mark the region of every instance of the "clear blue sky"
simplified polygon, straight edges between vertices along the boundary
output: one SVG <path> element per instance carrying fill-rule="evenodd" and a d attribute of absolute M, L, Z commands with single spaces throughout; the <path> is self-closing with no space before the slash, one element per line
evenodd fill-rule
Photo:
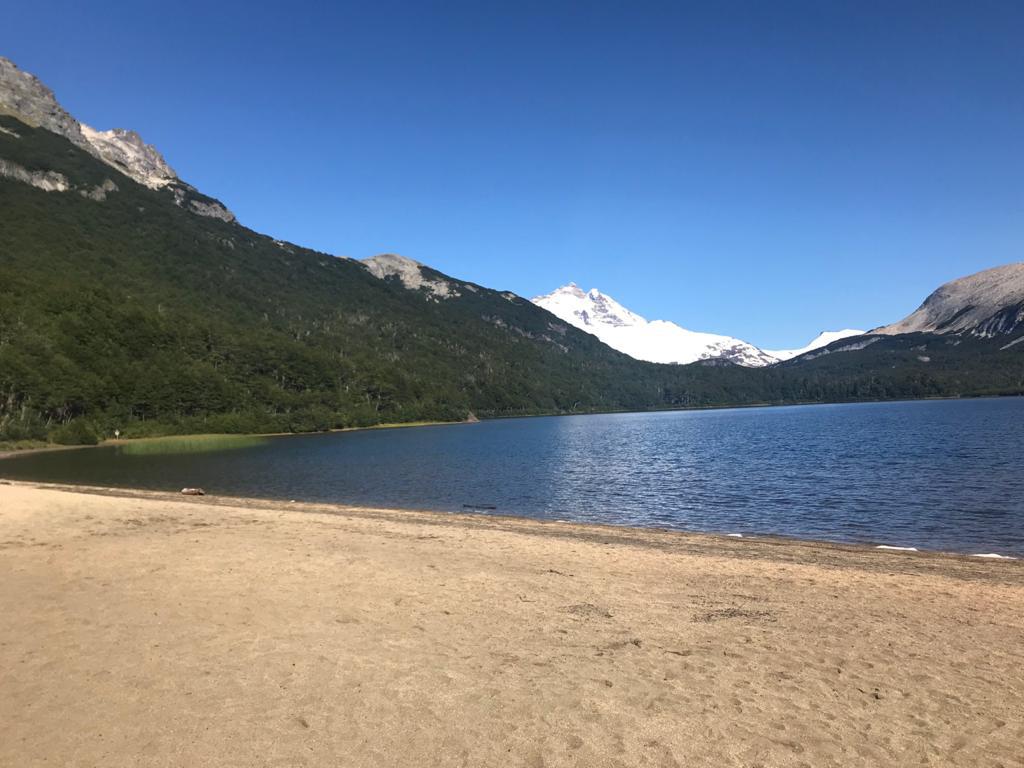
<path fill-rule="evenodd" d="M 732 334 L 767 348 L 801 344 L 823 328 L 874 326 L 907 315 L 939 282 L 1024 257 L 1024 4 L 1017 2 L 819 2 L 368 2 L 37 2 L 5 4 L 0 52 L 45 80 L 72 114 L 98 128 L 131 127 L 158 146 L 183 178 L 224 201 L 253 229 L 332 253 L 356 257 L 397 251 L 450 274 L 531 297 L 571 280 L 603 289 L 639 313 L 701 330 Z"/>

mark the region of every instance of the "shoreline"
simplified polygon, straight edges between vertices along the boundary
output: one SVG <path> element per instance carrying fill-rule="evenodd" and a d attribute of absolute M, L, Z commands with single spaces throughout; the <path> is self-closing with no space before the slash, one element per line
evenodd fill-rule
<path fill-rule="evenodd" d="M 5 618 L 0 654 L 4 693 L 0 700 L 0 765 L 197 765 L 238 768 L 255 765 L 535 766 L 823 765 L 1016 765 L 1024 728 L 1019 703 L 1024 697 L 1024 566 L 956 556 L 494 517 L 126 492 L 91 493 L 14 483 L 0 486 L 0 612 Z"/>
<path fill-rule="evenodd" d="M 173 434 L 133 438 L 113 438 L 105 439 L 94 445 L 72 445 L 50 444 L 5 450 L 0 450 L 0 460 L 21 455 L 77 449 L 84 449 L 165 441 L 214 438 L 267 438 L 354 432 L 360 431 L 468 424 L 478 423 L 474 421 L 464 420 L 451 422 L 435 421 L 421 421 L 377 424 L 364 427 L 352 427 L 334 428 L 319 432 L 236 433 L 195 433 Z"/>
<path fill-rule="evenodd" d="M 105 439 L 95 445 L 71 445 L 49 444 L 43 446 L 0 450 L 0 460 L 20 455 L 61 450 L 89 448 L 180 438 L 228 437 L 251 438 L 303 436 L 374 430 L 442 426 L 467 425 L 490 421 L 581 416 L 712 411 L 740 409 L 778 408 L 796 407 L 927 402 L 990 399 L 1024 398 L 1022 393 L 998 393 L 994 394 L 969 394 L 912 398 L 876 399 L 829 401 L 769 402 L 686 406 L 630 410 L 626 409 L 573 412 L 514 414 L 467 419 L 456 421 L 419 421 L 375 424 L 363 427 L 346 427 L 310 432 L 240 433 L 191 433 L 160 435 L 148 437 Z"/>
<path fill-rule="evenodd" d="M 397 519 L 406 518 L 430 525 L 503 526 L 544 533 L 565 538 L 573 537 L 631 542 L 643 541 L 644 546 L 671 549 L 675 546 L 705 550 L 717 547 L 730 552 L 741 553 L 746 545 L 751 553 L 772 548 L 786 548 L 833 552 L 832 560 L 843 559 L 839 553 L 884 558 L 902 558 L 910 562 L 922 562 L 932 557 L 936 561 L 927 568 L 940 568 L 943 561 L 972 562 L 1019 568 L 1024 579 L 1024 559 L 1015 554 L 1011 556 L 926 549 L 870 543 L 817 539 L 766 533 L 746 534 L 549 519 L 521 515 L 376 506 L 213 494 L 198 496 L 183 495 L 179 492 L 126 487 L 79 485 L 8 479 L 0 479 L 0 488 L 4 485 L 104 497 L 174 502 L 220 507 L 271 510 L 280 509 L 307 514 L 352 515 L 367 518 Z"/>

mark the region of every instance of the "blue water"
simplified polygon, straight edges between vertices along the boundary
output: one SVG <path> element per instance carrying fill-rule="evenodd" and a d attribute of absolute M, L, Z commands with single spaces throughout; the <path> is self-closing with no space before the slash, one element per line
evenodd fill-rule
<path fill-rule="evenodd" d="M 1024 398 L 913 402 L 534 418 L 445 426 L 273 438 L 262 446 L 205 454 L 130 456 L 117 447 L 28 455 L 0 461 L 0 476 L 58 482 L 174 490 L 201 485 L 208 493 L 451 511 L 470 511 L 564 520 L 908 546 L 934 550 L 1024 555 Z"/>

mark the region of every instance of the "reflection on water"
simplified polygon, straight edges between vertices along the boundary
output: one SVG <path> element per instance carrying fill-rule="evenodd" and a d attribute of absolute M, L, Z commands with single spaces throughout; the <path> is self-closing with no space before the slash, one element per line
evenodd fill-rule
<path fill-rule="evenodd" d="M 556 519 L 752 534 L 769 533 L 821 539 L 881 543 L 960 551 L 1024 554 L 1024 398 L 772 408 L 524 419 L 435 427 L 269 438 L 229 450 L 150 454 L 122 446 L 21 456 L 0 462 L 1 476 L 61 482 L 169 489 L 200 485 L 211 493 L 455 511 L 476 511 Z"/>

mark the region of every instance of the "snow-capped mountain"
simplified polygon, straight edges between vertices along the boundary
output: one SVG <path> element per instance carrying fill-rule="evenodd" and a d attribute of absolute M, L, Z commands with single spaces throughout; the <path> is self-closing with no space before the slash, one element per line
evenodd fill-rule
<path fill-rule="evenodd" d="M 193 187 L 180 179 L 157 149 L 143 141 L 136 131 L 120 129 L 100 131 L 78 121 L 62 107 L 51 90 L 36 77 L 19 69 L 12 61 L 0 55 L 0 114 L 7 114 L 17 118 L 27 125 L 48 130 L 64 137 L 74 144 L 131 179 L 152 189 L 169 189 L 178 205 L 200 215 L 234 222 L 235 216 L 218 201 L 201 194 Z M 24 168 L 16 170 L 20 177 Z"/>
<path fill-rule="evenodd" d="M 788 360 L 825 346 L 835 341 L 849 337 L 862 335 L 866 331 L 851 329 L 845 329 L 837 331 L 823 331 L 808 344 L 798 349 L 778 350 L 763 350 L 768 354 L 780 361 Z"/>
<path fill-rule="evenodd" d="M 763 367 L 778 361 L 775 357 L 742 340 L 722 335 L 691 331 L 669 321 L 658 320 L 650 321 L 624 307 L 610 297 L 595 289 L 585 292 L 573 282 L 546 295 L 535 297 L 533 303 L 551 312 L 562 320 L 594 335 L 613 348 L 637 359 L 660 363 L 689 363 L 704 359 L 723 358 L 746 367 Z"/>

